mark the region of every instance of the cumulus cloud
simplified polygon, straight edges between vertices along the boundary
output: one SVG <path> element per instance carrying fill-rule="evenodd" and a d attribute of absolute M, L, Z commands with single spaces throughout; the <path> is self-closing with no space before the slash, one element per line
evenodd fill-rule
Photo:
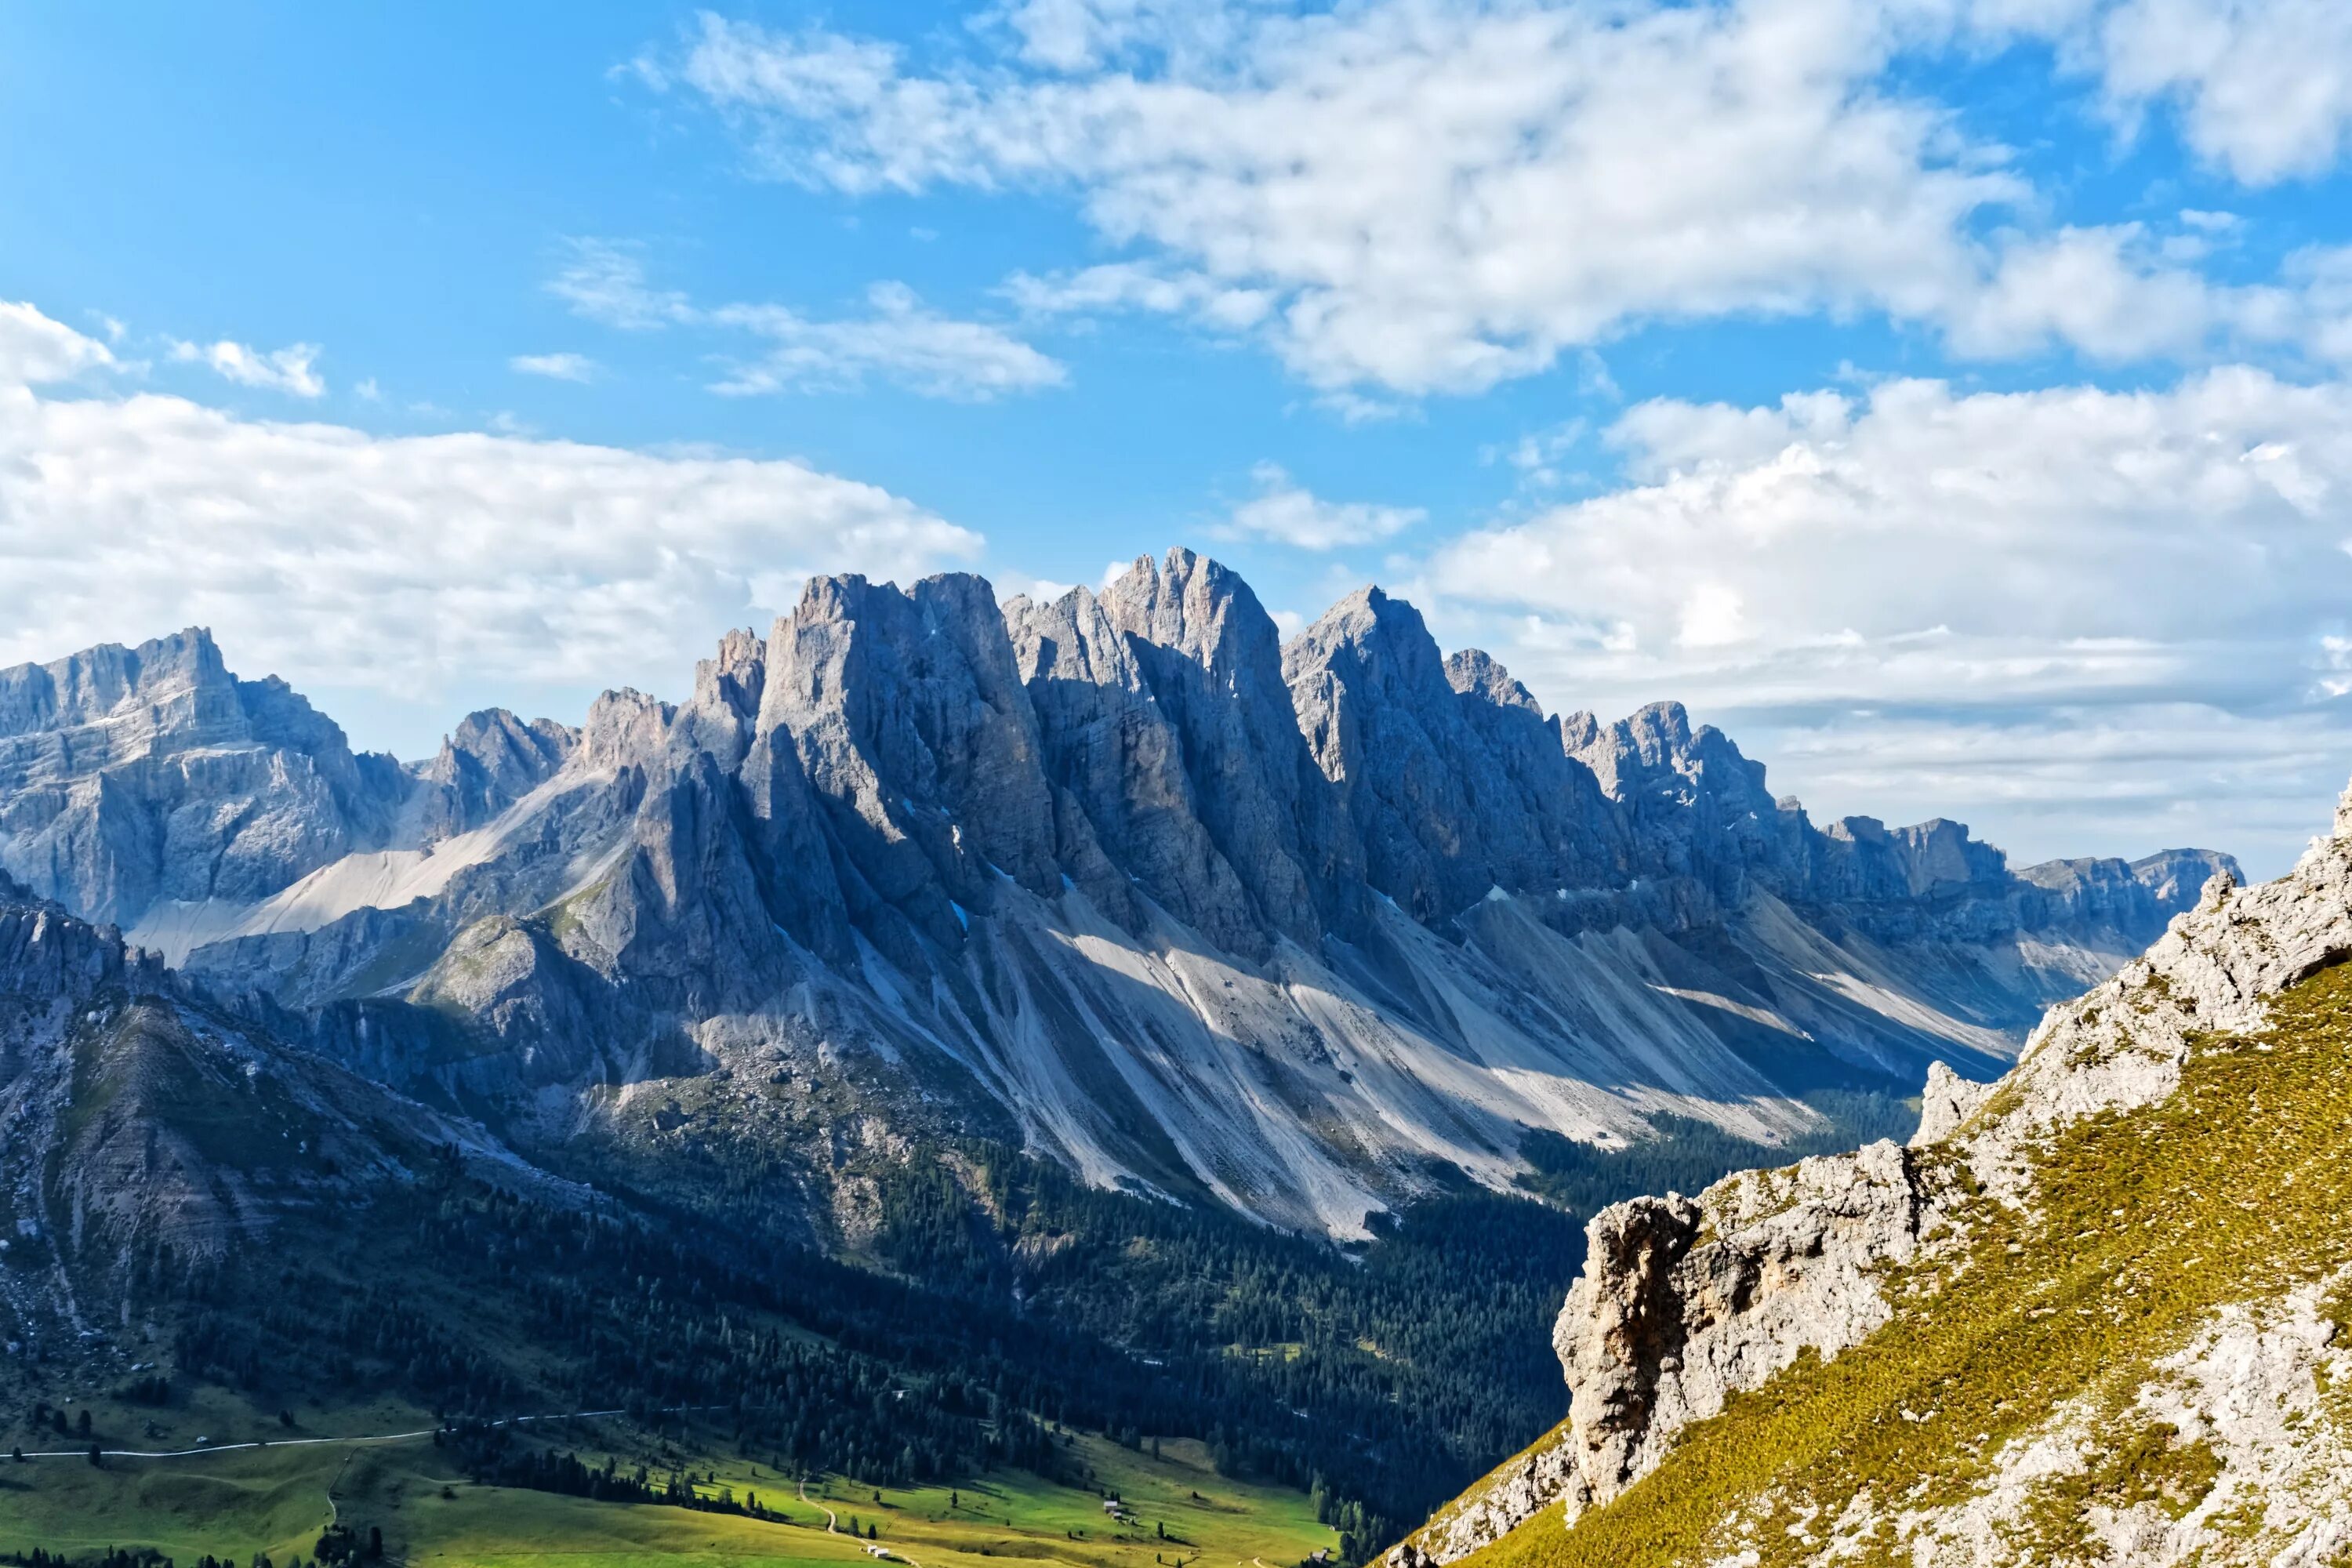
<path fill-rule="evenodd" d="M 2117 650 L 2146 645 L 2147 657 L 2170 657 L 2213 638 L 2263 645 L 2284 637 L 2303 658 L 2352 596 L 2344 499 L 2352 491 L 2352 387 L 2294 384 L 2261 371 L 2233 367 L 2194 376 L 2164 392 L 2113 392 L 2086 387 L 1965 395 L 1938 381 L 1890 381 L 1864 395 L 1810 393 L 1759 408 L 1654 400 L 1629 410 L 1612 430 L 1633 485 L 1453 542 L 1433 558 L 1432 575 L 1446 591 L 1590 625 L 1630 626 L 1641 657 L 1666 658 L 1699 603 L 1709 626 L 1725 628 L 1738 602 L 1737 632 L 1697 640 L 1750 647 L 1756 658 L 1873 645 L 1936 631 L 1948 647 L 2007 644 L 2033 653 L 2050 679 L 2113 669 Z"/>
<path fill-rule="evenodd" d="M 1767 754 L 1832 759 L 1843 777 L 1900 766 L 1871 736 L 1919 754 L 1949 742 L 1955 768 L 2031 752 L 2027 736 L 2052 736 L 2042 762 L 2004 784 L 1987 773 L 1938 807 L 1963 815 L 1972 801 L 2011 811 L 2019 790 L 2088 826 L 2096 813 L 2061 732 L 2079 727 L 2167 758 L 2211 751 L 2234 737 L 2333 767 L 2352 763 L 2352 713 L 2344 709 L 2352 588 L 2352 385 L 2295 384 L 2260 370 L 2227 366 L 2149 392 L 2064 387 L 2017 393 L 1964 393 L 1938 381 L 1890 381 L 1862 394 L 1812 392 L 1759 407 L 1654 400 L 1628 410 L 1609 432 L 1628 475 L 1621 489 L 1462 536 L 1433 551 L 1419 570 L 1441 623 L 1461 640 L 1496 638 L 1512 665 L 1558 704 L 1619 710 L 1668 694 L 1725 717 Z M 2184 790 L 2226 768 L 2210 757 L 2159 787 Z M 1782 732 L 1808 736 L 1809 753 L 1780 746 Z M 1845 809 L 1872 803 L 1857 787 Z"/>
<path fill-rule="evenodd" d="M 308 400 L 323 395 L 327 386 L 313 366 L 320 352 L 314 344 L 299 343 L 272 351 L 260 351 L 230 340 L 219 340 L 208 345 L 176 340 L 171 346 L 171 357 L 177 362 L 201 363 L 236 384 L 278 392 Z"/>
<path fill-rule="evenodd" d="M 2336 0 L 2125 0 L 2097 16 L 2094 47 L 2105 94 L 2120 111 L 2136 115 L 2155 102 L 2177 105 L 2183 139 L 2203 157 L 2251 184 L 2326 174 L 2352 148 L 2352 9 Z"/>
<path fill-rule="evenodd" d="M 602 375 L 602 366 L 591 357 L 575 353 L 562 352 L 541 354 L 514 355 L 509 362 L 509 368 L 519 374 L 580 384 L 593 383 Z"/>
<path fill-rule="evenodd" d="M 78 364 L 103 363 L 102 350 L 26 306 L 0 306 L 0 662 L 50 658 L 102 640 L 133 641 L 194 622 L 212 626 L 242 668 L 412 700 L 472 684 L 564 686 L 635 680 L 663 689 L 723 630 L 789 608 L 806 575 L 818 571 L 922 572 L 971 560 L 980 539 L 892 493 L 786 461 L 650 454 L 614 447 L 477 433 L 385 437 L 335 425 L 251 420 L 179 397 L 151 395 L 56 396 L 29 385 Z"/>
<path fill-rule="evenodd" d="M 2302 326 L 2305 301 L 2284 287 L 2218 285 L 2179 261 L 2204 249 L 2211 228 L 2193 225 L 2189 249 L 2158 241 L 2139 224 L 2063 228 L 2052 236 L 2012 239 L 1985 286 L 1953 310 L 1950 331 L 1955 348 L 1978 356 L 2004 356 L 2069 345 L 2095 360 L 2116 362 L 2195 355 L 2211 342 L 2280 342 Z"/>
<path fill-rule="evenodd" d="M 1259 493 L 1234 508 L 1228 520 L 1216 530 L 1221 538 L 1269 540 L 1307 551 L 1328 551 L 1349 545 L 1371 543 L 1389 539 L 1425 519 L 1424 510 L 1360 502 L 1332 502 L 1319 498 L 1297 482 L 1278 465 L 1264 461 L 1252 470 Z"/>
<path fill-rule="evenodd" d="M 2333 0 L 1879 0 L 1890 12 L 1948 22 L 1978 47 L 2030 39 L 2056 44 L 2062 71 L 2092 79 L 2104 107 L 2119 129 L 2135 135 L 2151 117 L 2162 116 L 2195 155 L 2242 184 L 2258 186 L 2328 173 L 2352 151 L 2352 10 Z"/>
<path fill-rule="evenodd" d="M 104 345 L 47 317 L 30 305 L 0 301 L 0 386 L 29 386 L 59 381 L 113 363 L 113 356 Z"/>

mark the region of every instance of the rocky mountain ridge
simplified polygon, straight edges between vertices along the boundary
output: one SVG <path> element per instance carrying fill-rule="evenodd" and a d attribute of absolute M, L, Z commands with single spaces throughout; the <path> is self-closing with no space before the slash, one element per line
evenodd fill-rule
<path fill-rule="evenodd" d="M 469 1158 L 543 1192 L 560 1185 L 523 1168 L 477 1127 L 406 1100 L 329 1059 L 289 1049 L 245 1017 L 223 1009 L 110 927 L 91 926 L 0 874 L 0 1313 L 8 1322 L 8 1355 L 31 1362 L 141 1330 L 130 1316 L 134 1280 L 215 1263 L 239 1244 L 262 1243 L 287 1214 L 354 1203 L 375 1183 L 407 1180 L 440 1151 Z"/>
<path fill-rule="evenodd" d="M 2201 851 L 2011 870 L 1955 823 L 1891 830 L 1864 817 L 1818 827 L 1723 736 L 1663 703 L 1618 722 L 1550 716 L 1487 655 L 1443 655 L 1411 605 L 1368 588 L 1284 645 L 1245 583 L 1182 550 L 1049 603 L 1006 601 L 968 574 L 898 585 L 821 577 L 767 636 L 730 633 L 683 703 L 608 692 L 578 727 L 476 713 L 424 764 L 363 754 L 281 682 L 237 680 L 203 632 L 0 672 L 0 866 L 83 917 L 116 922 L 220 996 L 242 998 L 391 1086 L 473 1111 L 523 1142 L 654 1134 L 678 1115 L 739 1127 L 793 1111 L 758 1086 L 827 1085 L 827 1139 L 973 1128 L 1051 1154 L 1096 1182 L 1225 1203 L 1280 1225 L 1357 1234 L 1368 1212 L 1452 1177 L 1507 1184 L 1530 1128 L 1618 1147 L 1674 1115 L 1767 1145 L 1821 1125 L 1811 1091 L 1912 1092 L 1935 1058 L 1990 1076 L 2042 1007 L 2122 964 L 2224 858 Z"/>
<path fill-rule="evenodd" d="M 2053 1008 L 2010 1073 L 1990 1085 L 1933 1068 L 1914 1139 L 1727 1178 L 1694 1198 L 1672 1194 L 1614 1205 L 1591 1220 L 1586 1268 L 1569 1291 L 1554 1333 L 1570 1398 L 1570 1417 L 1387 1554 L 1391 1568 L 1448 1563 L 1904 1562 L 1911 1564 L 2336 1563 L 2352 1544 L 2352 1428 L 2339 1390 L 2352 1367 L 2352 1249 L 2339 1226 L 2352 997 L 2338 966 L 2352 954 L 2352 794 L 2288 877 L 2251 889 L 2218 873 L 2148 952 L 2077 1001 Z"/>

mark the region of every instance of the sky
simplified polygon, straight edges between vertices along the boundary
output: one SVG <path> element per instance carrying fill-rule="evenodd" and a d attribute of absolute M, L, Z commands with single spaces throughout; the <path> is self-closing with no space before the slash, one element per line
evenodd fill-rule
<path fill-rule="evenodd" d="M 1419 605 L 1442 644 L 1486 647 L 1552 709 L 1616 716 L 1666 697 L 1727 731 L 1816 816 L 1962 819 L 2018 860 L 2208 845 L 2274 875 L 2318 829 L 2352 765 L 2352 8 L 2336 0 L 848 0 L 713 8 L 587 4 L 0 7 L 0 665 L 206 624 L 242 675 L 282 674 L 368 747 L 425 756 L 465 711 L 492 703 L 576 721 L 597 689 L 626 684 L 676 698 L 728 626 L 767 625 L 817 572 L 983 572 L 1002 594 L 1064 592 L 1182 542 L 1238 568 L 1288 633 L 1366 581 Z"/>

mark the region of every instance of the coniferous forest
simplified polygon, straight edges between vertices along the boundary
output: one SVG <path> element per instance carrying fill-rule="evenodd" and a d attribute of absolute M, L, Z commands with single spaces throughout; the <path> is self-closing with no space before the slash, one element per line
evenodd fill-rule
<path fill-rule="evenodd" d="M 1666 1165 L 1643 1145 L 1613 1154 L 1535 1145 L 1528 1194 L 1493 1194 L 1462 1180 L 1399 1215 L 1373 1215 L 1370 1240 L 1344 1245 L 1277 1232 L 1218 1208 L 1181 1206 L 1085 1186 L 1055 1166 L 989 1143 L 960 1143 L 882 1168 L 863 1255 L 846 1258 L 712 1223 L 670 1226 L 535 1199 L 475 1178 L 452 1152 L 418 1184 L 387 1190 L 362 1217 L 317 1216 L 311 1243 L 221 1268 L 181 1273 L 164 1253 L 144 1259 L 145 1289 L 179 1301 L 183 1375 L 234 1385 L 266 1406 L 307 1391 L 398 1386 L 451 1425 L 447 1439 L 483 1479 L 619 1500 L 656 1500 L 676 1488 L 667 1478 L 602 1471 L 511 1440 L 485 1423 L 534 1411 L 621 1408 L 641 1422 L 715 1421 L 780 1474 L 831 1471 L 904 1486 L 1011 1467 L 1057 1475 L 1057 1427 L 1100 1431 L 1133 1446 L 1156 1436 L 1200 1438 L 1224 1472 L 1308 1489 L 1356 1561 L 1564 1414 L 1548 1327 L 1580 1261 L 1583 1219 L 1597 1204 L 1659 1185 L 1697 1186 L 1759 1151 L 1721 1140 L 1681 1144 Z"/>

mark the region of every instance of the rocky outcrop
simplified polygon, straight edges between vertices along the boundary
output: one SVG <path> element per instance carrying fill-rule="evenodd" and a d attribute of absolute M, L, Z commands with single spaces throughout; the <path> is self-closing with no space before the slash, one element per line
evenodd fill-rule
<path fill-rule="evenodd" d="M 1759 1387 L 1807 1352 L 1832 1359 L 1889 1321 L 1891 1282 L 1922 1258 L 1957 1254 L 1986 1212 L 2032 1210 L 2036 1165 L 2059 1133 L 2095 1117 L 2125 1117 L 2170 1098 L 2199 1040 L 2260 1029 L 2279 993 L 2352 956 L 2352 791 L 2329 838 L 2316 841 L 2287 878 L 2249 889 L 2221 868 L 2147 952 L 2078 1000 L 2053 1009 L 1998 1085 L 1969 1084 L 1939 1064 L 1928 1072 L 1920 1130 L 1908 1148 L 1882 1142 L 1854 1153 L 1728 1177 L 1696 1197 L 1642 1198 L 1604 1210 L 1590 1223 L 1587 1267 L 1570 1289 L 1554 1336 L 1571 1398 L 1570 1421 L 1521 1469 L 1553 1484 L 1481 1489 L 1477 1528 L 1465 1533 L 1468 1500 L 1390 1554 L 1393 1564 L 1451 1561 L 1553 1506 L 1570 1520 L 1614 1499 L 1661 1463 L 1690 1424 L 1720 1413 L 1732 1394 Z M 2184 857 L 2169 857 L 2128 879 L 2142 888 L 2178 875 Z M 2117 887 L 2121 878 L 2069 868 L 2067 877 Z M 2170 1549 L 2135 1561 L 2173 1561 Z"/>
<path fill-rule="evenodd" d="M 549 719 L 525 721 L 503 709 L 481 710 L 467 716 L 444 742 L 441 752 L 416 773 L 421 784 L 417 834 L 426 842 L 470 831 L 490 822 L 553 776 L 580 742 L 577 732 Z"/>
<path fill-rule="evenodd" d="M 1730 1394 L 1759 1385 L 1807 1350 L 1832 1354 L 1884 1323 L 1888 1310 L 1874 1283 L 1889 1265 L 1908 1262 L 1919 1245 L 1930 1205 L 1911 1154 L 1891 1142 L 1878 1142 L 1853 1155 L 1810 1159 L 1785 1170 L 1744 1173 L 1711 1188 L 1699 1199 L 1643 1198 L 1602 1211 L 1590 1225 L 1586 1270 L 1571 1289 L 1555 1331 L 1555 1343 L 1570 1387 L 1572 1446 L 1577 1483 L 1589 1500 L 1605 1500 L 1648 1469 L 1681 1427 L 1718 1412 Z"/>

